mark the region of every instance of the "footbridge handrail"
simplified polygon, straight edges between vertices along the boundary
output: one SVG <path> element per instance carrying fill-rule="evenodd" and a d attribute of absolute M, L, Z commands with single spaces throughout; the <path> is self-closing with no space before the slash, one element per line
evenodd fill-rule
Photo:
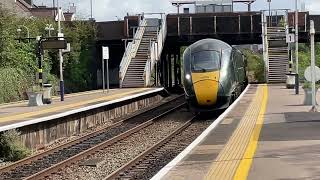
<path fill-rule="evenodd" d="M 130 63 L 133 57 L 135 57 L 137 52 L 140 45 L 141 40 L 143 36 L 144 32 L 146 28 L 146 20 L 144 17 L 142 21 L 140 21 L 139 27 L 138 27 L 136 32 L 134 35 L 133 41 L 128 43 L 123 57 L 120 64 L 119 76 L 120 82 L 120 87 L 122 87 L 123 82 Z"/>
<path fill-rule="evenodd" d="M 150 57 L 147 61 L 144 72 L 145 86 L 147 87 L 152 85 L 151 79 L 152 77 L 152 72 L 154 72 L 155 66 L 157 61 L 160 59 L 161 55 L 163 49 L 167 34 L 167 26 L 166 21 L 166 17 L 165 15 L 162 19 L 161 23 L 161 27 L 160 27 L 158 32 L 156 41 L 151 42 L 150 47 Z"/>

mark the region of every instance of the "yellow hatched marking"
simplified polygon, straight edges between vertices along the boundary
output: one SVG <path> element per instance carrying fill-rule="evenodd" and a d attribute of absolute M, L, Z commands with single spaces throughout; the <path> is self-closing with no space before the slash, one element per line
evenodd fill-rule
<path fill-rule="evenodd" d="M 261 108 L 263 103 L 261 103 L 264 96 L 263 86 L 259 86 L 254 98 L 244 116 L 240 122 L 237 128 L 232 135 L 229 140 L 212 165 L 208 173 L 204 179 L 216 179 L 220 180 L 221 179 L 225 180 L 229 179 L 233 179 L 234 175 L 239 164 L 245 152 L 251 136 L 254 130 L 259 114 Z"/>
<path fill-rule="evenodd" d="M 267 106 L 268 94 L 268 89 L 266 85 L 264 88 L 264 96 L 262 101 L 262 105 L 257 122 L 253 133 L 250 139 L 250 141 L 245 153 L 242 159 L 234 177 L 235 180 L 246 180 L 248 176 L 252 163 L 258 144 L 260 134 L 264 121 L 264 117 L 266 110 Z"/>
<path fill-rule="evenodd" d="M 41 115 L 42 114 L 54 112 L 67 109 L 70 108 L 74 108 L 76 107 L 101 101 L 107 101 L 119 98 L 121 98 L 127 95 L 140 92 L 146 90 L 146 88 L 142 89 L 138 89 L 133 91 L 113 95 L 99 98 L 85 101 L 80 102 L 66 105 L 62 106 L 59 106 L 38 111 L 23 113 L 16 114 L 3 117 L 0 118 L 0 122 L 3 122 L 15 120 L 32 117 L 33 116 Z"/>

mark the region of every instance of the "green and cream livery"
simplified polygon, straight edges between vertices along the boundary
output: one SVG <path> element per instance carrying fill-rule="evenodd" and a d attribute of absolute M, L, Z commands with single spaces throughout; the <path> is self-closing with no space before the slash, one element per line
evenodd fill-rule
<path fill-rule="evenodd" d="M 186 49 L 183 56 L 183 66 L 184 87 L 186 98 L 191 108 L 196 111 L 211 111 L 219 109 L 225 109 L 238 97 L 247 85 L 246 66 L 246 60 L 244 55 L 238 50 L 232 47 L 226 43 L 216 39 L 204 39 L 193 44 Z"/>

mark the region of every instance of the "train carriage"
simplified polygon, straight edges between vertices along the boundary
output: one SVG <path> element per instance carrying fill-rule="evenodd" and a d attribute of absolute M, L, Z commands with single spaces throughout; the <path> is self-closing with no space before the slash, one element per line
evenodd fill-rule
<path fill-rule="evenodd" d="M 186 98 L 191 108 L 196 111 L 210 111 L 227 108 L 241 93 L 247 85 L 246 66 L 246 61 L 245 57 L 241 52 L 222 41 L 215 39 L 204 39 L 193 44 L 186 49 L 183 56 L 183 66 L 184 87 Z"/>

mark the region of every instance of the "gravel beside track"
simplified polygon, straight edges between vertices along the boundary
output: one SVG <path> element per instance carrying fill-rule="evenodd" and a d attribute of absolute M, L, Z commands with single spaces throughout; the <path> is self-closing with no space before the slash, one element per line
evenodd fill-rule
<path fill-rule="evenodd" d="M 32 162 L 32 163 L 19 166 L 13 170 L 8 172 L 0 173 L 0 179 L 21 179 L 32 175 L 51 166 L 67 159 L 80 153 L 81 152 L 86 150 L 96 145 L 120 134 L 139 125 L 140 124 L 162 113 L 171 109 L 184 102 L 184 97 L 174 101 L 156 108 L 151 111 L 148 111 L 130 119 L 115 127 L 107 129 L 103 132 L 93 137 L 87 139 L 81 142 L 47 155 L 43 157 Z"/>
<path fill-rule="evenodd" d="M 213 120 L 201 120 L 194 122 L 182 132 L 178 134 L 166 143 L 149 154 L 143 158 L 139 160 L 139 163 L 135 164 L 124 172 L 120 173 L 120 176 L 117 176 L 116 179 L 134 179 L 145 180 L 150 179 L 167 164 L 172 160 L 190 144 L 208 127 L 209 127 Z"/>
<path fill-rule="evenodd" d="M 183 109 L 173 114 L 167 116 L 159 120 L 153 124 L 142 130 L 134 134 L 122 141 L 120 141 L 108 147 L 89 157 L 82 161 L 83 162 L 90 159 L 103 159 L 104 161 L 99 167 L 79 166 L 79 163 L 76 164 L 69 167 L 64 171 L 54 175 L 47 179 L 72 179 L 95 180 L 103 179 L 107 176 L 149 148 L 165 137 L 192 117 L 192 114 L 188 112 L 184 109 Z"/>

